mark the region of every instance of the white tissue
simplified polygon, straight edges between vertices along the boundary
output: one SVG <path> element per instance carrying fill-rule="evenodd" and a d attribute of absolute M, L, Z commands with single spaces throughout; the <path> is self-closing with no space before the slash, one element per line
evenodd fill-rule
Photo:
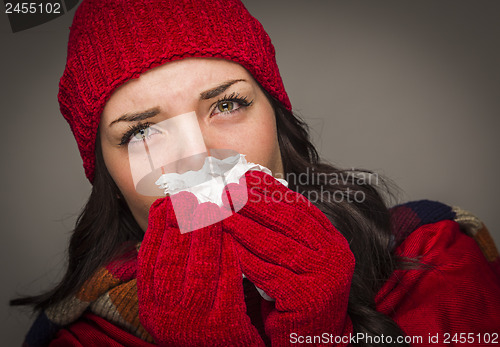
<path fill-rule="evenodd" d="M 237 154 L 221 160 L 211 156 L 206 157 L 203 166 L 200 170 L 196 171 L 191 170 L 181 174 L 175 173 L 168 173 L 161 175 L 159 179 L 155 182 L 161 189 L 164 189 L 164 193 L 172 195 L 182 191 L 187 191 L 193 193 L 197 198 L 199 203 L 208 202 L 213 202 L 222 207 L 222 193 L 225 186 L 230 183 L 238 183 L 240 178 L 249 170 L 257 170 L 272 175 L 271 171 L 267 168 L 259 164 L 248 162 L 243 154 Z M 275 178 L 280 182 L 286 186 L 288 186 L 287 180 Z"/>

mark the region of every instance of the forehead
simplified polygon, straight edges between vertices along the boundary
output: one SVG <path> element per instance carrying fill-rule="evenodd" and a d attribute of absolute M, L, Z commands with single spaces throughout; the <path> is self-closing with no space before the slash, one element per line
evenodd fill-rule
<path fill-rule="evenodd" d="M 107 102 L 103 111 L 103 117 L 109 118 L 111 113 L 116 114 L 130 111 L 135 108 L 143 108 L 153 103 L 164 108 L 175 107 L 176 103 L 184 103 L 194 98 L 198 98 L 202 92 L 229 80 L 242 79 L 255 83 L 247 70 L 237 63 L 221 59 L 209 58 L 189 58 L 166 63 L 141 74 L 139 78 L 130 80 L 116 89 Z"/>

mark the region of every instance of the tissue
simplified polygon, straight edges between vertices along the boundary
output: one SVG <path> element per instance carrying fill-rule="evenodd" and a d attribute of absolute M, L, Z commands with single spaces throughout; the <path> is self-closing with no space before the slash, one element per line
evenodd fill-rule
<path fill-rule="evenodd" d="M 165 195 L 169 194 L 173 195 L 181 191 L 186 191 L 190 192 L 196 196 L 199 203 L 208 202 L 212 202 L 222 207 L 222 201 L 221 197 L 225 186 L 230 183 L 238 183 L 240 178 L 249 170 L 259 170 L 271 175 L 273 174 L 267 167 L 247 161 L 244 154 L 237 154 L 223 159 L 219 159 L 211 156 L 207 156 L 201 169 L 196 171 L 188 171 L 181 174 L 175 172 L 162 174 L 155 183 L 160 189 L 163 189 Z M 281 183 L 288 187 L 287 180 L 276 178 Z"/>

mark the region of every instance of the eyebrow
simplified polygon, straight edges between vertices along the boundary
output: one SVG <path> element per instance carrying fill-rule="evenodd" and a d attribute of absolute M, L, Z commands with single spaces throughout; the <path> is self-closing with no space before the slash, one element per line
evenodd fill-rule
<path fill-rule="evenodd" d="M 234 79 L 236 80 L 232 80 L 225 82 L 214 88 L 200 93 L 200 99 L 205 100 L 213 98 L 219 95 L 229 88 L 232 85 L 238 82 L 247 81 L 244 79 Z"/>
<path fill-rule="evenodd" d="M 114 120 L 110 123 L 109 127 L 119 122 L 130 122 L 139 121 L 151 118 L 155 116 L 161 112 L 160 107 L 155 107 L 155 108 L 141 112 L 138 112 L 130 114 L 127 113 Z M 237 79 L 233 80 L 230 80 L 223 83 L 214 88 L 200 93 L 200 99 L 205 100 L 213 98 L 219 95 L 228 89 L 229 87 L 238 82 L 246 82 L 246 79 Z"/>
<path fill-rule="evenodd" d="M 120 122 L 130 122 L 139 121 L 151 118 L 155 116 L 160 113 L 160 109 L 159 107 L 155 107 L 155 108 L 147 110 L 142 112 L 138 112 L 129 114 L 127 113 L 112 121 L 109 126 L 111 127 L 114 124 Z"/>

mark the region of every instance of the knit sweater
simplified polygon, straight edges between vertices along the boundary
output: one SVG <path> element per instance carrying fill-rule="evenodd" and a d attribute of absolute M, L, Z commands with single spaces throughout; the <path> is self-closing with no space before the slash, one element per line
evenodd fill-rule
<path fill-rule="evenodd" d="M 424 200 L 399 205 L 391 209 L 393 240 L 396 255 L 419 260 L 419 264 L 431 266 L 408 270 L 396 270 L 381 288 L 375 297 L 376 309 L 394 319 L 404 332 L 411 345 L 426 346 L 452 345 L 464 340 L 475 345 L 481 345 L 493 340 L 500 341 L 500 257 L 486 227 L 475 217 L 465 211 L 432 201 Z M 136 269 L 136 252 L 132 251 L 125 262 L 108 264 L 90 279 L 78 295 L 40 314 L 27 335 L 24 346 L 28 347 L 41 346 L 153 346 L 154 342 L 138 320 L 137 296 L 135 279 Z M 262 299 L 252 285 L 245 280 L 245 295 L 248 313 L 264 340 L 269 341 L 263 330 L 263 321 L 273 304 Z M 352 344 L 366 340 L 367 336 L 350 336 Z M 307 342 L 309 337 L 294 336 L 292 342 Z M 389 342 L 381 337 L 373 342 L 383 344 Z"/>

